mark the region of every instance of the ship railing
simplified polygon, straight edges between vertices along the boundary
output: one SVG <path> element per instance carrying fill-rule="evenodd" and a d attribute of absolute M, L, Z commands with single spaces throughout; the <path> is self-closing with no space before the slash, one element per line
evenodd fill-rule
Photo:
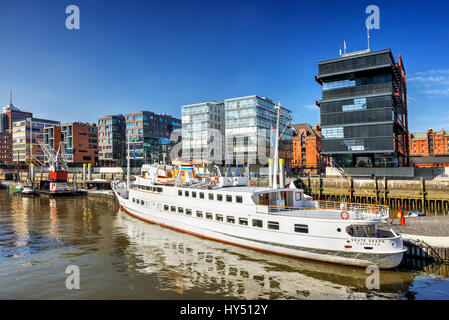
<path fill-rule="evenodd" d="M 314 206 L 294 207 L 286 206 L 264 205 L 257 205 L 256 211 L 259 213 L 274 214 L 282 215 L 282 214 L 313 218 L 335 218 L 347 220 L 386 220 L 389 216 L 389 208 L 385 206 L 379 205 L 354 204 L 350 203 L 343 203 L 327 201 L 313 201 Z"/>

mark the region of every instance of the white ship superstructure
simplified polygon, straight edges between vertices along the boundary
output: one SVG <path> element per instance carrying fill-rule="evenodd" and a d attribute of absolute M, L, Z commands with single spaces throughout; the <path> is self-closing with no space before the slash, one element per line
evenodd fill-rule
<path fill-rule="evenodd" d="M 113 189 L 122 209 L 129 214 L 145 221 L 202 237 L 248 248 L 295 257 L 348 265 L 364 267 L 372 265 L 382 268 L 393 268 L 400 264 L 405 250 L 401 237 L 388 226 L 389 208 L 385 206 L 321 201 L 316 201 L 292 184 L 286 188 L 280 188 L 277 175 L 273 174 L 273 187 L 253 187 L 245 185 L 247 181 L 246 176 L 239 179 L 221 176 L 201 177 L 196 176 L 194 168 L 180 165 L 175 167 L 156 165 L 144 165 L 134 183 L 114 182 Z M 275 158 L 275 167 L 274 174 L 278 172 L 276 163 L 280 160 Z"/>

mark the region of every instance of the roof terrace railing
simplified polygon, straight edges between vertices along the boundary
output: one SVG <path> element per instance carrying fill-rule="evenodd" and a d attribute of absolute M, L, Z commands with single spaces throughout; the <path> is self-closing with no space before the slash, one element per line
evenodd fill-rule
<path fill-rule="evenodd" d="M 317 206 L 309 207 L 293 207 L 285 206 L 263 205 L 258 205 L 256 210 L 258 213 L 279 214 L 277 215 L 287 214 L 290 216 L 294 215 L 300 217 L 333 219 L 354 220 L 383 220 L 389 218 L 389 209 L 387 206 L 379 205 L 373 205 L 325 201 L 312 201 Z M 318 212 L 319 209 L 322 212 Z"/>

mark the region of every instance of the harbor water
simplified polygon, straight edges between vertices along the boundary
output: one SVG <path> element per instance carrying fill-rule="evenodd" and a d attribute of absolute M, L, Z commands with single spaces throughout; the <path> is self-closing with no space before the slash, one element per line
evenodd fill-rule
<path fill-rule="evenodd" d="M 103 197 L 50 198 L 44 196 L 33 198 L 9 195 L 7 191 L 0 190 L 0 299 L 345 299 L 449 299 L 448 265 L 430 265 L 420 268 L 401 266 L 394 270 L 380 271 L 378 289 L 367 289 L 368 273 L 363 269 L 307 261 L 260 252 L 208 240 L 143 222 L 121 212 L 115 199 Z M 68 290 L 65 283 L 69 275 L 65 270 L 70 266 L 76 266 L 80 272 L 80 289 Z"/>

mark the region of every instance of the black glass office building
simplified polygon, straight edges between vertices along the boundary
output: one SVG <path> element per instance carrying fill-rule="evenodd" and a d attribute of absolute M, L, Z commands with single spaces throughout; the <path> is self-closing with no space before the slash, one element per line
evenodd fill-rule
<path fill-rule="evenodd" d="M 408 165 L 408 139 L 406 90 L 404 65 L 400 56 L 397 64 L 390 49 L 372 52 L 368 50 L 342 55 L 336 59 L 322 61 L 318 63 L 319 74 L 315 80 L 322 85 L 322 99 L 316 103 L 320 106 L 320 115 L 322 131 L 322 153 L 330 157 L 335 165 L 346 167 L 395 167 Z"/>

